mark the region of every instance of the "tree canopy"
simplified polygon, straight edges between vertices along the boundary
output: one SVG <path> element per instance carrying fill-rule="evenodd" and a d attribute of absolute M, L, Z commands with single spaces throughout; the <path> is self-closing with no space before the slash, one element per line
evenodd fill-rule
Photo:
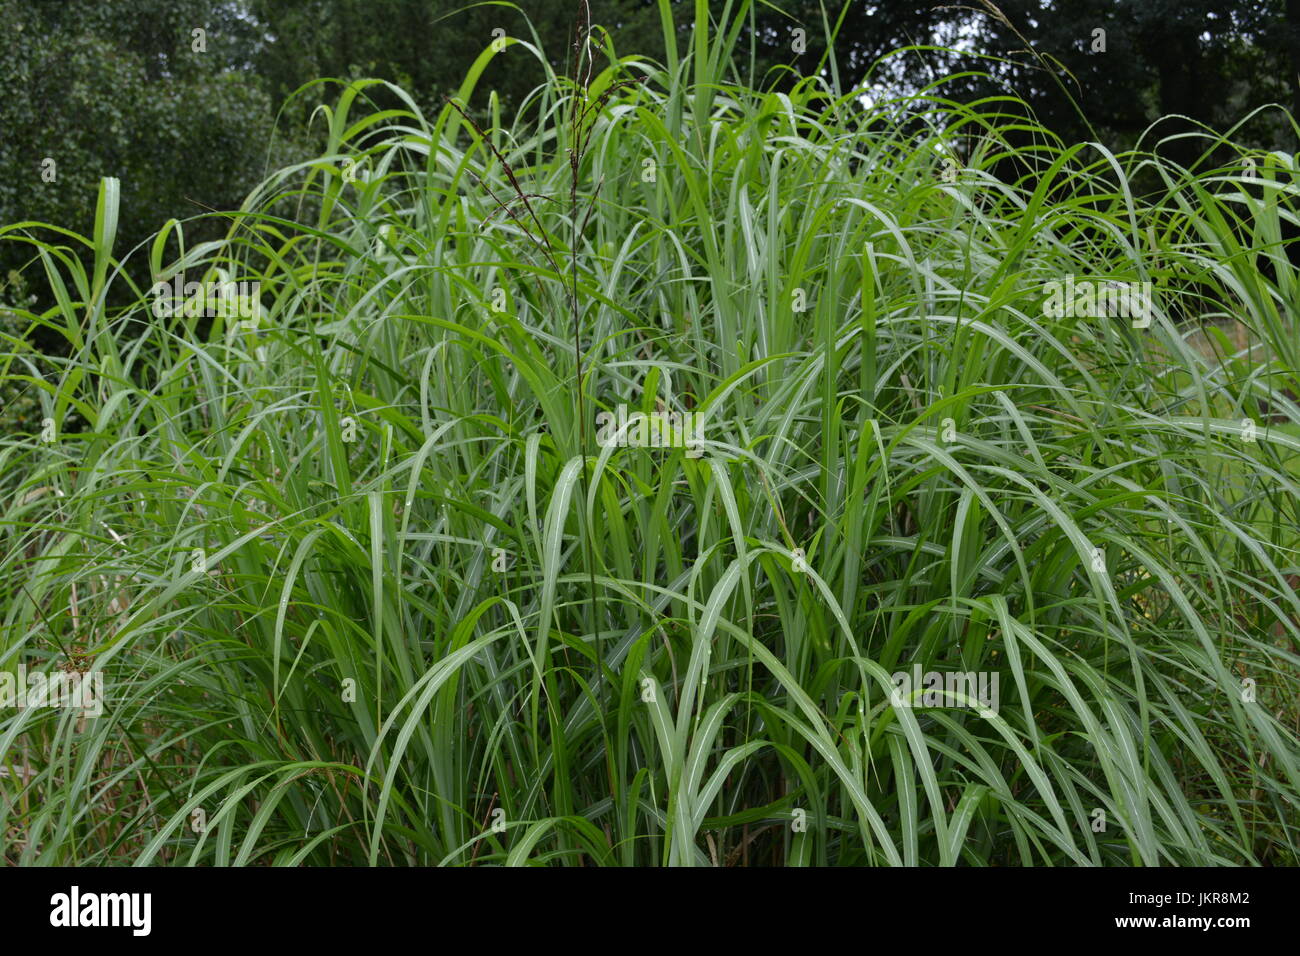
<path fill-rule="evenodd" d="M 122 180 L 121 242 L 140 243 L 166 220 L 233 208 L 266 171 L 297 154 L 309 155 L 312 109 L 334 95 L 324 84 L 295 97 L 294 92 L 317 78 L 375 76 L 395 82 L 428 108 L 454 92 L 473 63 L 498 35 L 534 42 L 558 71 L 571 55 L 575 0 L 468 3 L 452 0 L 81 0 L 36 5 L 0 0 L 0 14 L 10 26 L 0 41 L 0 222 L 41 220 L 87 229 L 100 176 Z M 1224 129 L 1265 103 L 1300 104 L 1300 0 L 984 0 L 965 7 L 938 0 L 834 1 L 775 0 L 755 6 L 740 41 L 737 67 L 760 85 L 781 88 L 820 68 L 847 88 L 863 82 L 916 87 L 944 80 L 942 95 L 962 102 L 1009 92 L 1025 100 L 1041 123 L 1068 141 L 1096 138 L 1113 149 L 1131 145 L 1160 116 L 1157 137 L 1188 131 L 1197 122 Z M 591 3 L 593 19 L 607 30 L 617 54 L 664 55 L 663 18 L 658 0 L 606 0 Z M 477 89 L 495 90 L 504 104 L 517 105 L 546 78 L 537 57 L 514 46 L 489 63 Z M 1257 117 L 1236 139 L 1277 149 L 1293 131 L 1279 112 Z M 0 277 L 32 258 L 21 246 L 0 248 Z M 1202 146 L 1177 138 L 1164 146 L 1179 161 L 1192 162 Z M 687 30 L 694 5 L 674 0 L 667 5 L 679 30 Z M 946 49 L 895 53 L 908 45 Z M 833 57 L 826 56 L 826 36 L 834 35 Z M 384 106 L 385 91 L 369 91 Z"/>

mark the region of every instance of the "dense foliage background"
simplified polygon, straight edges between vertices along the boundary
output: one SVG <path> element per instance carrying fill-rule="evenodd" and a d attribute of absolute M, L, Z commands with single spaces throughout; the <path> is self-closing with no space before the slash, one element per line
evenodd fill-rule
<path fill-rule="evenodd" d="M 572 55 L 576 5 L 570 0 L 469 4 L 456 0 L 62 0 L 58 4 L 0 0 L 5 29 L 0 49 L 0 223 L 34 219 L 88 231 L 99 177 L 111 174 L 122 182 L 121 240 L 134 245 L 168 218 L 234 208 L 262 177 L 292 157 L 306 158 L 323 142 L 323 126 L 311 123 L 312 108 L 338 95 L 334 86 L 291 98 L 302 85 L 322 77 L 379 77 L 398 84 L 426 111 L 456 90 L 495 29 L 536 43 L 561 74 Z M 1225 130 L 1260 104 L 1300 102 L 1300 5 L 1232 0 L 1018 0 L 960 5 L 935 0 L 878 3 L 784 0 L 752 7 L 739 25 L 737 76 L 757 87 L 790 86 L 824 60 L 826 27 L 834 31 L 834 69 L 844 90 L 859 85 L 882 56 L 915 43 L 957 47 L 927 56 L 894 57 L 877 81 L 897 91 L 944 80 L 944 95 L 966 103 L 1000 90 L 1023 98 L 1043 125 L 1070 141 L 1094 137 L 1113 149 L 1129 148 L 1155 119 L 1178 115 Z M 592 5 L 594 20 L 610 32 L 617 54 L 664 58 L 664 35 L 656 0 L 605 0 Z M 542 63 L 517 47 L 487 66 L 479 89 L 496 91 L 510 108 L 546 78 Z M 1290 132 L 1275 116 L 1256 120 L 1236 137 L 1244 145 L 1276 149 Z M 692 5 L 678 0 L 670 4 L 679 37 L 690 28 Z M 24 261 L 19 249 L 0 247 L 0 276 Z M 43 183 L 40 164 L 48 156 L 57 162 L 58 182 Z M 1163 146 L 1184 162 L 1200 151 L 1174 141 Z M 806 31 L 806 53 L 791 50 L 795 29 Z M 392 93 L 370 90 L 383 106 L 399 105 Z M 1106 31 L 1105 53 L 1093 52 L 1096 29 Z M 195 51 L 195 29 L 206 31 L 202 52 Z M 727 4 L 713 3 L 712 16 L 728 15 Z"/>

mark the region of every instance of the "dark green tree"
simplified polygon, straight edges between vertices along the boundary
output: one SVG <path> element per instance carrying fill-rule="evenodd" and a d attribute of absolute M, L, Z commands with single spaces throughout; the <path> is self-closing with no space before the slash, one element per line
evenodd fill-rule
<path fill-rule="evenodd" d="M 89 233 L 100 177 L 119 177 L 122 199 L 117 244 L 119 254 L 143 241 L 170 217 L 181 219 L 237 206 L 249 190 L 282 155 L 268 150 L 274 120 L 270 100 L 248 64 L 258 38 L 233 6 L 213 0 L 77 0 L 38 5 L 0 0 L 0 19 L 8 25 L 0 40 L 0 224 L 37 220 Z M 0 242 L 0 276 L 32 259 L 33 252 L 20 242 Z M 225 231 L 219 221 L 187 228 L 187 237 L 208 238 Z"/>

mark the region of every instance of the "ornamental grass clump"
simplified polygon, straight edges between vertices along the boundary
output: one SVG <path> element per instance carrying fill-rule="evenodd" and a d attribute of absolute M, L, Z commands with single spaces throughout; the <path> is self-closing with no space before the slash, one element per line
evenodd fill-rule
<path fill-rule="evenodd" d="M 0 235 L 27 248 L 54 298 L 15 310 L 0 360 L 0 385 L 37 396 L 42 426 L 1 438 L 0 672 L 99 674 L 103 710 L 0 702 L 0 851 L 6 863 L 289 865 L 1295 865 L 1300 844 L 1300 559 L 1300 342 L 1294 323 L 1300 288 L 1285 242 L 1297 212 L 1294 157 L 1253 155 L 1206 131 L 1206 161 L 1189 171 L 1145 148 L 1122 154 L 1056 139 L 1009 96 L 964 105 L 945 98 L 943 82 L 872 103 L 812 70 L 786 94 L 746 88 L 730 68 L 744 4 L 712 30 L 705 3 L 684 49 L 663 2 L 666 63 L 617 57 L 584 19 L 569 76 L 553 76 L 510 117 L 475 82 L 492 56 L 543 56 L 518 38 L 489 47 L 441 111 L 369 110 L 370 80 L 340 88 L 322 156 L 272 174 L 231 218 L 225 240 L 194 245 L 173 220 L 145 248 L 116 248 L 117 183 L 104 181 L 92 237 L 19 223 Z M 154 310 L 153 282 L 182 291 L 189 281 L 257 290 L 257 308 Z M 67 340 L 66 357 L 36 356 L 25 334 L 40 326 Z M 1122 291 L 1079 302 L 1080 283 Z"/>

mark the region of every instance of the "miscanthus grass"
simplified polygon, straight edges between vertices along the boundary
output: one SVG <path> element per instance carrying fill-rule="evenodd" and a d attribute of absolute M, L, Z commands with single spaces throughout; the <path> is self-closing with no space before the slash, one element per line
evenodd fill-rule
<path fill-rule="evenodd" d="M 5 228 L 56 290 L 55 301 L 17 318 L 66 338 L 66 357 L 40 358 L 22 335 L 5 337 L 2 373 L 40 398 L 45 430 L 0 437 L 4 672 L 102 674 L 103 715 L 72 706 L 0 708 L 0 853 L 16 864 L 818 865 L 1295 865 L 1300 838 L 1298 524 L 1300 349 L 1293 318 L 1300 290 L 1284 241 L 1295 224 L 1296 165 L 1289 154 L 1249 155 L 1208 132 L 1198 167 L 1056 141 L 1009 98 L 959 106 L 937 86 L 873 104 L 814 75 L 783 96 L 733 83 L 732 47 L 746 9 L 712 27 L 700 3 L 694 36 L 660 66 L 580 43 L 573 78 L 555 77 L 511 119 L 474 82 L 491 49 L 440 113 L 368 109 L 364 82 L 347 87 L 323 117 L 329 143 L 320 159 L 273 174 L 233 217 L 226 241 L 194 246 L 174 221 L 143 249 L 115 248 L 116 183 L 104 182 L 92 237 L 25 223 Z M 160 318 L 142 272 L 161 282 L 257 282 L 260 315 L 243 298 Z M 1058 292 L 1118 282 L 1129 315 Z M 951 694 L 930 695 L 929 673 L 970 677 Z"/>

